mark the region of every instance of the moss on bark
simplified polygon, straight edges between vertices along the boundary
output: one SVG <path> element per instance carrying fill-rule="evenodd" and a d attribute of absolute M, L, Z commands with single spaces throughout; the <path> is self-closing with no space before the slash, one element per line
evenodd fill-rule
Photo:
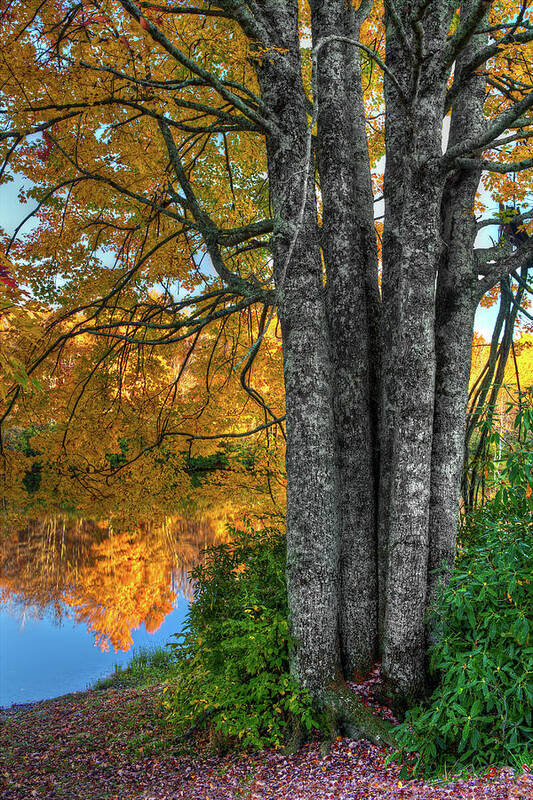
<path fill-rule="evenodd" d="M 322 697 L 322 703 L 326 712 L 331 715 L 335 722 L 336 731 L 353 739 L 366 739 L 378 745 L 384 745 L 395 746 L 394 733 L 394 726 L 390 723 L 377 715 L 369 708 L 364 705 L 344 681 L 338 681 L 325 690 Z"/>

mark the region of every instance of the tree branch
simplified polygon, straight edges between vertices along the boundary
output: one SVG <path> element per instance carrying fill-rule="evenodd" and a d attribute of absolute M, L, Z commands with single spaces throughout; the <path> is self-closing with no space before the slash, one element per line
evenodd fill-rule
<path fill-rule="evenodd" d="M 257 285 L 253 285 L 235 273 L 231 272 L 225 264 L 218 247 L 220 230 L 205 211 L 201 208 L 198 202 L 184 169 L 175 143 L 168 125 L 160 120 L 159 125 L 175 175 L 185 195 L 188 207 L 194 218 L 203 237 L 214 268 L 220 278 L 230 286 L 246 286 L 250 292 L 257 291 Z"/>
<path fill-rule="evenodd" d="M 162 435 L 165 437 L 173 437 L 178 436 L 186 438 L 190 440 L 211 440 L 229 438 L 243 438 L 252 435 L 276 425 L 280 425 L 285 419 L 285 415 L 272 419 L 250 430 L 243 432 L 231 432 L 207 435 L 198 435 L 188 432 L 182 431 L 166 432 Z"/>
<path fill-rule="evenodd" d="M 493 263 L 486 263 L 484 270 L 481 266 L 478 271 L 485 276 L 478 282 L 478 288 L 480 297 L 491 289 L 498 282 L 512 273 L 526 266 L 533 266 L 533 237 L 530 237 L 521 247 L 516 249 L 511 255 L 507 254 L 495 259 Z"/>
<path fill-rule="evenodd" d="M 465 77 L 471 74 L 479 67 L 491 58 L 498 55 L 501 47 L 508 44 L 527 44 L 533 40 L 533 31 L 528 30 L 522 33 L 512 34 L 508 34 L 497 41 L 483 48 L 465 67 Z"/>
<path fill-rule="evenodd" d="M 334 41 L 340 41 L 358 48 L 367 53 L 390 79 L 397 91 L 403 103 L 407 105 L 407 99 L 396 77 L 375 51 L 358 41 L 349 37 L 333 34 L 333 35 L 325 37 L 318 42 L 313 49 L 312 57 L 315 62 L 322 47 Z"/>
<path fill-rule="evenodd" d="M 174 91 L 181 89 L 200 87 L 207 87 L 212 88 L 212 86 L 204 80 L 197 78 L 185 80 L 175 80 L 159 81 L 151 79 L 143 78 L 125 73 L 108 66 L 97 66 L 81 60 L 79 64 L 93 71 L 104 72 L 132 83 L 136 85 L 145 86 L 152 88 L 172 89 Z M 257 109 L 267 111 L 261 99 L 245 86 L 234 81 L 222 80 L 223 85 L 228 87 L 237 91 L 241 91 L 253 102 Z"/>
<path fill-rule="evenodd" d="M 245 116 L 249 118 L 265 131 L 274 136 L 277 134 L 277 128 L 272 120 L 250 108 L 243 99 L 228 89 L 220 79 L 188 57 L 171 42 L 155 24 L 144 16 L 132 0 L 119 0 L 124 10 L 138 22 L 142 19 L 151 38 L 156 42 L 179 63 L 186 68 L 193 74 L 201 78 L 216 90 L 219 95 L 236 108 Z"/>
<path fill-rule="evenodd" d="M 394 28 L 398 34 L 403 49 L 409 61 L 413 61 L 412 49 L 404 26 L 395 4 L 395 0 L 384 0 L 384 5 L 386 13 L 390 16 L 391 21 Z"/>
<path fill-rule="evenodd" d="M 28 136 L 43 132 L 58 123 L 79 115 L 83 112 L 78 108 L 78 109 L 67 114 L 56 117 L 22 131 L 16 129 L 0 132 L 0 142 L 10 138 L 17 138 L 21 139 Z M 6 113 L 8 112 L 2 111 L 0 113 Z"/>
<path fill-rule="evenodd" d="M 533 91 L 528 96 L 495 118 L 481 136 L 474 139 L 467 139 L 460 143 L 454 147 L 450 148 L 443 154 L 441 162 L 446 168 L 454 168 L 454 162 L 459 158 L 487 148 L 526 111 L 533 106 Z"/>
<path fill-rule="evenodd" d="M 495 149 L 507 144 L 531 138 L 533 138 L 533 130 L 528 131 L 522 131 L 518 133 L 502 138 L 496 139 L 490 149 Z"/>
<path fill-rule="evenodd" d="M 143 0 L 139 3 L 139 7 L 174 15 L 185 14 L 200 15 L 217 17 L 231 18 L 223 10 L 207 9 L 199 7 L 185 6 L 181 5 L 172 7 L 160 5 Z"/>
<path fill-rule="evenodd" d="M 485 227 L 495 225 L 502 225 L 502 216 L 498 216 L 489 219 L 481 220 L 477 223 L 477 229 L 479 230 Z M 533 217 L 533 210 L 529 210 L 520 214 L 513 214 L 512 219 L 513 223 L 519 223 L 527 221 Z"/>
<path fill-rule="evenodd" d="M 512 172 L 518 172 L 533 168 L 533 158 L 525 159 L 515 162 L 504 163 L 491 161 L 486 159 L 462 158 L 457 158 L 454 165 L 468 169 L 480 169 L 484 171 L 504 174 Z"/>
<path fill-rule="evenodd" d="M 218 241 L 221 246 L 229 247 L 237 245 L 264 234 L 271 233 L 274 228 L 274 219 L 266 219 L 257 222 L 253 222 L 239 228 L 227 229 L 218 228 Z"/>
<path fill-rule="evenodd" d="M 515 308 L 518 313 L 522 313 L 524 315 L 529 319 L 533 321 L 533 315 L 519 303 L 515 296 L 511 290 L 506 283 L 502 283 L 502 288 L 504 292 L 508 298 L 510 302 Z M 520 282 L 521 287 L 523 288 L 523 282 Z"/>
<path fill-rule="evenodd" d="M 494 0 L 479 0 L 465 20 L 461 20 L 459 27 L 455 34 L 449 39 L 444 48 L 443 53 L 444 64 L 446 69 L 450 68 L 460 52 L 464 49 L 472 37 L 476 32 L 477 27 L 489 10 Z"/>

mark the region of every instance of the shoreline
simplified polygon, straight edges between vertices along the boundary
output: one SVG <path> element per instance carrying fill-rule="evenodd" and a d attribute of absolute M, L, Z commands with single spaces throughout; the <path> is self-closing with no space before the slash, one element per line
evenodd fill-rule
<path fill-rule="evenodd" d="M 90 689 L 85 690 L 80 690 L 80 692 L 69 693 L 48 698 L 44 698 L 39 700 L 22 703 L 14 703 L 9 706 L 0 707 L 0 717 L 9 717 L 21 713 L 27 712 L 46 703 L 48 703 L 63 699 L 72 697 L 77 694 L 82 694 Z"/>
<path fill-rule="evenodd" d="M 13 703 L 9 706 L 0 706 L 0 718 L 13 716 L 20 713 L 31 711 L 46 704 L 64 700 L 66 701 L 73 700 L 78 696 L 86 695 L 91 692 L 99 690 L 93 685 L 73 692 L 69 692 L 48 698 L 42 698 L 38 700 L 21 703 Z"/>
<path fill-rule="evenodd" d="M 14 703 L 9 706 L 0 707 L 0 715 L 5 716 L 10 715 L 28 710 L 30 710 L 35 706 L 46 701 L 42 699 L 41 700 L 24 703 Z"/>
<path fill-rule="evenodd" d="M 0 718 L 10 716 L 32 710 L 35 707 L 43 704 L 84 694 L 94 691 L 100 691 L 106 688 L 120 685 L 120 675 L 124 676 L 131 668 L 132 662 L 135 662 L 135 652 L 133 652 L 130 661 L 117 671 L 116 664 L 113 670 L 98 678 L 83 688 L 50 697 L 41 698 L 37 700 L 24 702 L 14 702 L 9 705 L 4 706 L 0 706 Z M 163 649 L 159 647 L 149 648 L 140 648 L 139 653 L 149 653 Z M 152 682 L 157 684 L 157 679 Z"/>

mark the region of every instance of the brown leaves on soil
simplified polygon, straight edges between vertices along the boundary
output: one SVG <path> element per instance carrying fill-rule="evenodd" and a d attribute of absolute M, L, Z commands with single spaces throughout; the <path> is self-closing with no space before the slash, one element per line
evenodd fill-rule
<path fill-rule="evenodd" d="M 191 752 L 178 751 L 166 726 L 160 686 L 143 689 L 92 691 L 41 703 L 13 714 L 0 714 L 0 797 L 4 800 L 168 800 L 361 800 L 446 800 L 531 800 L 533 796 L 533 772 L 526 770 L 516 777 L 510 769 L 490 769 L 486 775 L 436 784 L 400 779 L 398 765 L 384 766 L 387 750 L 362 741 L 336 739 L 327 755 L 323 755 L 318 741 L 306 744 L 298 753 L 288 756 L 274 749 L 256 753 L 213 755 L 202 741 L 196 741 Z"/>

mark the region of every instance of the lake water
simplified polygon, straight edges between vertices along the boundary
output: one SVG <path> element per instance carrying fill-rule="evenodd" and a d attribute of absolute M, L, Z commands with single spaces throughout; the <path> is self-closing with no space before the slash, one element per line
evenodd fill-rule
<path fill-rule="evenodd" d="M 133 649 L 163 645 L 182 627 L 191 594 L 187 573 L 206 547 L 227 538 L 209 522 L 194 523 L 175 518 L 124 525 L 109 521 L 100 522 L 52 517 L 23 522 L 0 534 L 0 706 L 34 701 L 84 689 L 112 671 L 115 665 L 128 663 Z"/>

